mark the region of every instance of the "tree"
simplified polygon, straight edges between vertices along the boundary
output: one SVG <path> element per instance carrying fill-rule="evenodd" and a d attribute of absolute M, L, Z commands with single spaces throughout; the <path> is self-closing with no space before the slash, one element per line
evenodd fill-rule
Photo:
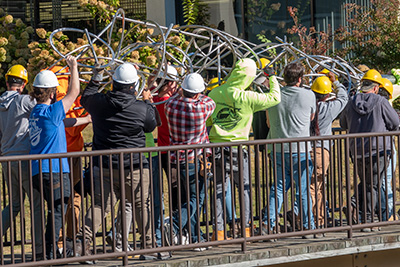
<path fill-rule="evenodd" d="M 400 27 L 399 10 L 400 4 L 398 0 L 371 0 L 371 4 L 369 8 L 355 4 L 348 4 L 345 6 L 347 25 L 341 26 L 337 31 L 336 39 L 343 45 L 342 56 L 346 56 L 356 64 L 366 64 L 371 68 L 375 68 L 383 72 L 387 72 L 392 68 L 399 67 L 400 57 Z"/>
<path fill-rule="evenodd" d="M 294 25 L 286 31 L 290 34 L 295 35 L 299 38 L 297 44 L 303 52 L 307 54 L 314 55 L 327 55 L 332 47 L 332 37 L 330 33 L 331 26 L 329 24 L 327 32 L 321 31 L 316 31 L 315 27 L 310 27 L 309 29 L 301 24 L 300 23 L 297 14 L 299 10 L 295 7 L 288 6 L 288 10 L 289 14 L 294 21 Z"/>

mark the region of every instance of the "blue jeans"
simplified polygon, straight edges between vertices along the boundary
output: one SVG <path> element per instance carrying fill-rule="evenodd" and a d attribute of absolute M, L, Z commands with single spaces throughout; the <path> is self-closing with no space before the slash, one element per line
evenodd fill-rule
<path fill-rule="evenodd" d="M 285 169 L 282 168 L 282 153 L 276 153 L 276 159 L 272 158 L 272 162 L 275 168 L 274 162 L 276 161 L 276 170 L 277 176 L 274 181 L 278 184 L 275 192 L 275 185 L 272 184 L 270 192 L 270 196 L 269 215 L 266 207 L 264 214 L 263 221 L 266 225 L 270 219 L 271 227 L 274 227 L 276 222 L 276 214 L 277 212 L 275 208 L 277 198 L 277 203 L 278 213 L 281 209 L 284 197 L 283 186 L 283 176 L 285 179 L 285 193 L 290 189 L 291 181 L 292 176 L 295 184 L 296 192 L 301 192 L 303 223 L 303 227 L 308 230 L 310 221 L 311 229 L 315 229 L 315 225 L 312 211 L 310 214 L 311 218 L 308 217 L 308 213 L 309 209 L 312 205 L 311 196 L 307 198 L 309 194 L 310 180 L 313 170 L 313 165 L 309 154 L 304 153 L 300 153 L 300 159 L 297 153 L 284 153 L 284 165 Z M 300 204 L 300 195 L 296 193 L 296 202 Z M 300 165 L 300 182 L 299 179 L 299 163 Z M 290 164 L 290 160 L 292 160 L 292 170 Z M 307 161 L 309 166 L 307 171 Z M 307 172 L 309 177 L 307 178 Z"/>
<path fill-rule="evenodd" d="M 393 200 L 392 179 L 392 161 L 390 157 L 388 163 L 387 173 L 386 177 L 383 177 L 383 180 L 381 190 L 381 195 L 382 215 L 382 219 L 383 221 L 387 221 L 393 214 Z M 393 147 L 392 151 L 393 155 L 392 160 L 393 158 L 393 165 L 396 170 L 397 158 L 397 152 L 395 148 Z M 386 212 L 386 188 L 387 186 L 388 204 L 388 215 Z"/>
<path fill-rule="evenodd" d="M 173 217 L 173 223 L 174 233 L 179 233 L 179 222 L 182 228 L 186 227 L 189 220 L 190 220 L 190 226 L 192 238 L 192 242 L 198 242 L 200 237 L 197 236 L 198 225 L 198 221 L 197 210 L 201 215 L 200 211 L 204 201 L 205 196 L 204 179 L 199 173 L 199 168 L 200 164 L 198 160 L 197 165 L 194 163 L 180 163 L 180 178 L 182 181 L 184 188 L 189 191 L 189 200 L 184 203 L 181 208 L 181 215 L 175 213 Z M 186 164 L 188 165 L 188 173 L 186 173 Z M 198 179 L 198 183 L 196 183 L 196 172 Z M 199 191 L 199 195 L 197 195 L 197 190 Z M 197 202 L 198 201 L 199 205 L 197 208 Z M 188 207 L 190 210 L 190 215 L 189 212 Z"/>
<path fill-rule="evenodd" d="M 226 215 L 228 223 L 233 223 L 236 221 L 236 217 L 235 206 L 232 206 L 232 192 L 230 179 L 227 179 L 225 184 L 226 188 L 225 200 L 226 202 Z"/>

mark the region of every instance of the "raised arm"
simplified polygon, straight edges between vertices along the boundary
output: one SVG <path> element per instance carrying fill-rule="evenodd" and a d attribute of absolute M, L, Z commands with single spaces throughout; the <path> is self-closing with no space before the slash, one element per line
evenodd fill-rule
<path fill-rule="evenodd" d="M 71 56 L 67 56 L 66 61 L 69 67 L 71 74 L 68 91 L 64 98 L 60 101 L 62 101 L 65 112 L 66 113 L 68 112 L 75 100 L 78 96 L 80 91 L 79 74 L 78 73 L 77 62 L 76 58 L 70 55 Z"/>
<path fill-rule="evenodd" d="M 279 83 L 278 82 L 276 76 L 269 76 L 270 91 L 266 93 L 260 93 L 251 91 L 247 91 L 243 92 L 246 101 L 252 106 L 253 112 L 262 111 L 260 110 L 265 110 L 280 103 L 281 99 L 281 95 Z"/>

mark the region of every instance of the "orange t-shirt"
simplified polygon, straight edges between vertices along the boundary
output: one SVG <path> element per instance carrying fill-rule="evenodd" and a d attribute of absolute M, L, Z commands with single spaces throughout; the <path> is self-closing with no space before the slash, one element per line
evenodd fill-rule
<path fill-rule="evenodd" d="M 78 151 L 82 151 L 84 144 L 82 132 L 88 124 L 78 126 L 65 128 L 67 145 L 67 151 L 70 152 Z M 66 118 L 73 118 L 84 117 L 88 115 L 83 108 L 75 109 L 81 107 L 80 102 L 81 96 L 79 96 L 74 102 L 70 109 L 66 114 Z M 57 77 L 60 85 L 57 88 L 57 101 L 61 100 L 67 93 L 69 84 L 69 79 L 68 75 L 58 75 Z M 62 68 L 64 68 L 60 66 L 54 66 L 49 70 L 56 72 Z M 68 68 L 65 69 L 60 72 L 69 72 Z"/>

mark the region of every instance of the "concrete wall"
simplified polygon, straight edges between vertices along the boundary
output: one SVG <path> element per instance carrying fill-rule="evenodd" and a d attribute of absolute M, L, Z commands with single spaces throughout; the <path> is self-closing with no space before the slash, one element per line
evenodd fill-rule
<path fill-rule="evenodd" d="M 146 12 L 147 18 L 148 20 L 152 20 L 158 23 L 162 26 L 166 26 L 168 27 L 171 23 L 175 24 L 175 1 L 173 0 L 146 0 Z"/>

